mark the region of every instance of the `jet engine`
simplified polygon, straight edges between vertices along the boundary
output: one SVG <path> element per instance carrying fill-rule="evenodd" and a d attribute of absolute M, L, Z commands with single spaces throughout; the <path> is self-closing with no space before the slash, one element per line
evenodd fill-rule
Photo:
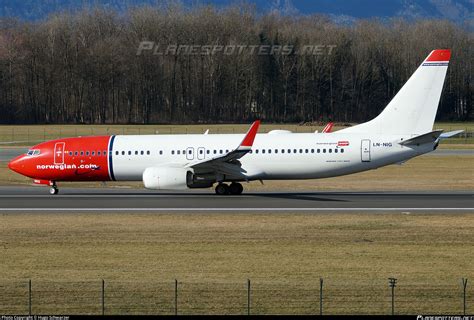
<path fill-rule="evenodd" d="M 166 190 L 182 190 L 188 188 L 187 183 L 187 178 L 188 172 L 192 174 L 192 172 L 185 168 L 173 167 L 151 167 L 146 169 L 143 173 L 143 181 L 145 188 L 149 189 Z"/>
<path fill-rule="evenodd" d="M 143 181 L 145 188 L 159 190 L 183 190 L 189 188 L 207 188 L 212 186 L 215 181 L 215 178 L 207 177 L 198 177 L 194 175 L 192 169 L 176 167 L 149 167 L 143 173 Z"/>

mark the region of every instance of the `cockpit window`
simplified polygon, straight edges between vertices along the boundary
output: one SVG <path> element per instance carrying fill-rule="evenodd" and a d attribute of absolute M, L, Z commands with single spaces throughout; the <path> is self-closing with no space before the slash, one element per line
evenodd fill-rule
<path fill-rule="evenodd" d="M 32 150 L 28 150 L 27 155 L 29 156 L 38 155 L 40 154 L 40 150 L 36 149 Z"/>

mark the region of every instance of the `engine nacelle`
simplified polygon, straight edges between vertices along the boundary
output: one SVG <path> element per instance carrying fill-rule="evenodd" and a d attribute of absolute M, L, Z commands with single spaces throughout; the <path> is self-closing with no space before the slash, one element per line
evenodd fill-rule
<path fill-rule="evenodd" d="M 146 169 L 143 173 L 143 181 L 145 188 L 149 189 L 164 190 L 182 190 L 188 188 L 188 176 L 193 174 L 190 169 L 175 167 L 151 167 Z"/>

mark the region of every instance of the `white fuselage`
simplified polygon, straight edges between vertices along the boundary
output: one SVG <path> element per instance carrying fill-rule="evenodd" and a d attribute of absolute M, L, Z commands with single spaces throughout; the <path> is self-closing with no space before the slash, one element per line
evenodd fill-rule
<path fill-rule="evenodd" d="M 257 134 L 251 152 L 239 159 L 243 174 L 232 177 L 226 176 L 225 180 L 243 180 L 307 179 L 324 178 L 349 174 L 377 168 L 383 166 L 404 161 L 413 157 L 433 150 L 433 143 L 416 146 L 402 146 L 398 142 L 408 139 L 412 135 L 385 135 L 349 134 L 337 133 L 303 133 Z M 115 136 L 112 148 L 112 167 L 115 180 L 142 180 L 143 173 L 146 168 L 159 166 L 184 167 L 199 161 L 215 158 L 235 149 L 243 139 L 244 134 L 194 135 L 157 135 L 135 136 Z"/>

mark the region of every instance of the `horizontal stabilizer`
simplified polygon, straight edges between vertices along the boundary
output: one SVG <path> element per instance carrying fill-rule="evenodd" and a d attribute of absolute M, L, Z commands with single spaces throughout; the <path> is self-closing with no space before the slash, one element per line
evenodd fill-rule
<path fill-rule="evenodd" d="M 465 130 L 455 130 L 457 131 L 452 131 L 444 133 L 441 134 L 439 138 L 442 139 L 444 139 L 452 137 L 464 131 Z"/>
<path fill-rule="evenodd" d="M 431 132 L 414 137 L 404 141 L 400 142 L 401 145 L 418 145 L 427 143 L 431 143 L 437 140 L 441 135 L 443 131 L 444 130 L 436 130 Z"/>

